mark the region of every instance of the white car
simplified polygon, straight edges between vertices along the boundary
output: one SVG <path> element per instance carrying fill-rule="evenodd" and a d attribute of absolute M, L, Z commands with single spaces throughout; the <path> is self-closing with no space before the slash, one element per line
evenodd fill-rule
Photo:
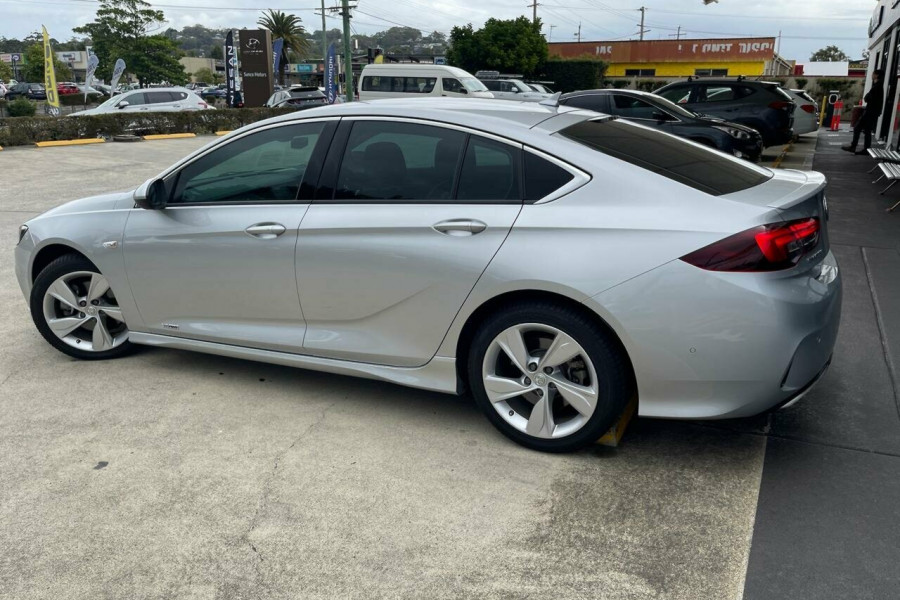
<path fill-rule="evenodd" d="M 444 65 L 420 64 L 372 64 L 364 66 L 360 79 L 359 98 L 364 101 L 391 98 L 416 98 L 439 97 L 474 98 L 493 98 L 491 94 L 481 82 L 469 73 L 461 69 Z"/>
<path fill-rule="evenodd" d="M 539 102 L 552 96 L 552 94 L 539 92 L 535 91 L 532 87 L 518 79 L 493 79 L 483 78 L 481 81 L 489 91 L 493 94 L 494 98 L 506 100 L 524 101 Z"/>
<path fill-rule="evenodd" d="M 83 116 L 105 114 L 121 112 L 126 113 L 159 112 L 173 112 L 214 109 L 196 94 L 185 88 L 176 87 L 168 88 L 151 88 L 134 90 L 113 96 L 98 106 L 88 110 L 72 113 L 73 116 Z"/>
<path fill-rule="evenodd" d="M 801 89 L 784 89 L 784 91 L 790 94 L 795 104 L 793 129 L 796 136 L 814 132 L 819 129 L 820 116 L 819 112 L 818 105 L 808 93 Z"/>

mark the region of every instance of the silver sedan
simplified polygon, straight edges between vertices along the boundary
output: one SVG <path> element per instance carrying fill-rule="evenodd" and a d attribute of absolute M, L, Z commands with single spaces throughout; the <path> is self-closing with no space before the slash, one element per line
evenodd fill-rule
<path fill-rule="evenodd" d="M 592 112 L 547 104 L 418 98 L 316 108 L 247 126 L 191 154 L 133 191 L 86 198 L 60 206 L 23 224 L 15 251 L 16 273 L 39 332 L 56 349 L 80 359 L 114 359 L 141 345 L 181 349 L 372 378 L 448 393 L 471 393 L 494 425 L 517 443 L 544 451 L 571 451 L 593 442 L 612 426 L 634 396 L 642 416 L 707 419 L 749 416 L 794 401 L 816 381 L 830 361 L 840 319 L 841 279 L 828 239 L 824 178 L 818 173 L 765 169 L 672 136 Z"/>

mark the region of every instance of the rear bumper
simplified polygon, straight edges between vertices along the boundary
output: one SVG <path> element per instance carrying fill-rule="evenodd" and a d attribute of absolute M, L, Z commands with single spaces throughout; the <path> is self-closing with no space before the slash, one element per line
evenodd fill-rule
<path fill-rule="evenodd" d="M 806 274 L 777 273 L 765 274 L 713 273 L 699 269 L 677 260 L 592 298 L 586 303 L 605 317 L 620 336 L 634 368 L 639 392 L 639 415 L 683 419 L 720 419 L 752 416 L 790 402 L 818 378 L 830 362 L 839 327 L 842 297 L 840 272 L 830 251 L 821 264 Z"/>

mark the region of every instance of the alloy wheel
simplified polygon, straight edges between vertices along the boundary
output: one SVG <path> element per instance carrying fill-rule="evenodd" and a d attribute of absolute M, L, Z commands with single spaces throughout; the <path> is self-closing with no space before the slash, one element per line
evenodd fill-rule
<path fill-rule="evenodd" d="M 560 438 L 571 435 L 584 427 L 596 410 L 599 396 L 599 388 L 595 369 L 586 351 L 576 340 L 561 330 L 545 324 L 527 323 L 509 327 L 496 336 L 489 345 L 482 364 L 482 374 L 485 391 L 495 410 L 512 427 L 530 436 L 546 439 Z"/>
<path fill-rule="evenodd" d="M 98 273 L 87 271 L 75 271 L 58 277 L 46 290 L 43 300 L 43 315 L 50 330 L 63 342 L 80 350 L 92 352 L 104 352 L 118 347 L 128 339 L 128 330 L 123 318 L 121 310 L 106 278 Z"/>

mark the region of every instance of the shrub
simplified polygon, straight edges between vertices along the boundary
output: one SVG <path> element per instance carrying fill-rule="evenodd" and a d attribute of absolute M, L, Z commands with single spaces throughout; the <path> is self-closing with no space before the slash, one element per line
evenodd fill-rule
<path fill-rule="evenodd" d="M 23 97 L 19 97 L 8 104 L 8 111 L 11 117 L 27 117 L 34 116 L 36 111 L 35 104 Z"/>
<path fill-rule="evenodd" d="M 126 133 L 134 133 L 139 135 L 177 133 L 189 133 L 206 134 L 224 130 L 234 130 L 248 124 L 275 116 L 295 112 L 290 109 L 256 108 L 170 112 L 151 112 L 138 115 L 117 113 L 99 115 L 56 117 L 35 116 L 3 119 L 0 123 L 0 146 L 26 145 L 41 141 L 110 137 Z"/>
<path fill-rule="evenodd" d="M 618 89 L 626 88 L 630 86 L 630 81 L 623 79 L 618 79 L 611 82 L 613 88 Z"/>
<path fill-rule="evenodd" d="M 664 86 L 666 83 L 665 81 L 651 80 L 640 80 L 636 82 L 636 89 L 648 92 L 652 92 Z"/>
<path fill-rule="evenodd" d="M 807 84 L 808 84 L 808 78 L 798 77 L 795 80 L 795 81 L 797 88 L 801 89 L 805 89 Z"/>
<path fill-rule="evenodd" d="M 600 87 L 605 72 L 608 66 L 606 62 L 592 57 L 564 58 L 552 57 L 544 65 L 542 78 L 554 82 L 554 89 L 563 93 L 579 90 L 595 89 Z"/>

